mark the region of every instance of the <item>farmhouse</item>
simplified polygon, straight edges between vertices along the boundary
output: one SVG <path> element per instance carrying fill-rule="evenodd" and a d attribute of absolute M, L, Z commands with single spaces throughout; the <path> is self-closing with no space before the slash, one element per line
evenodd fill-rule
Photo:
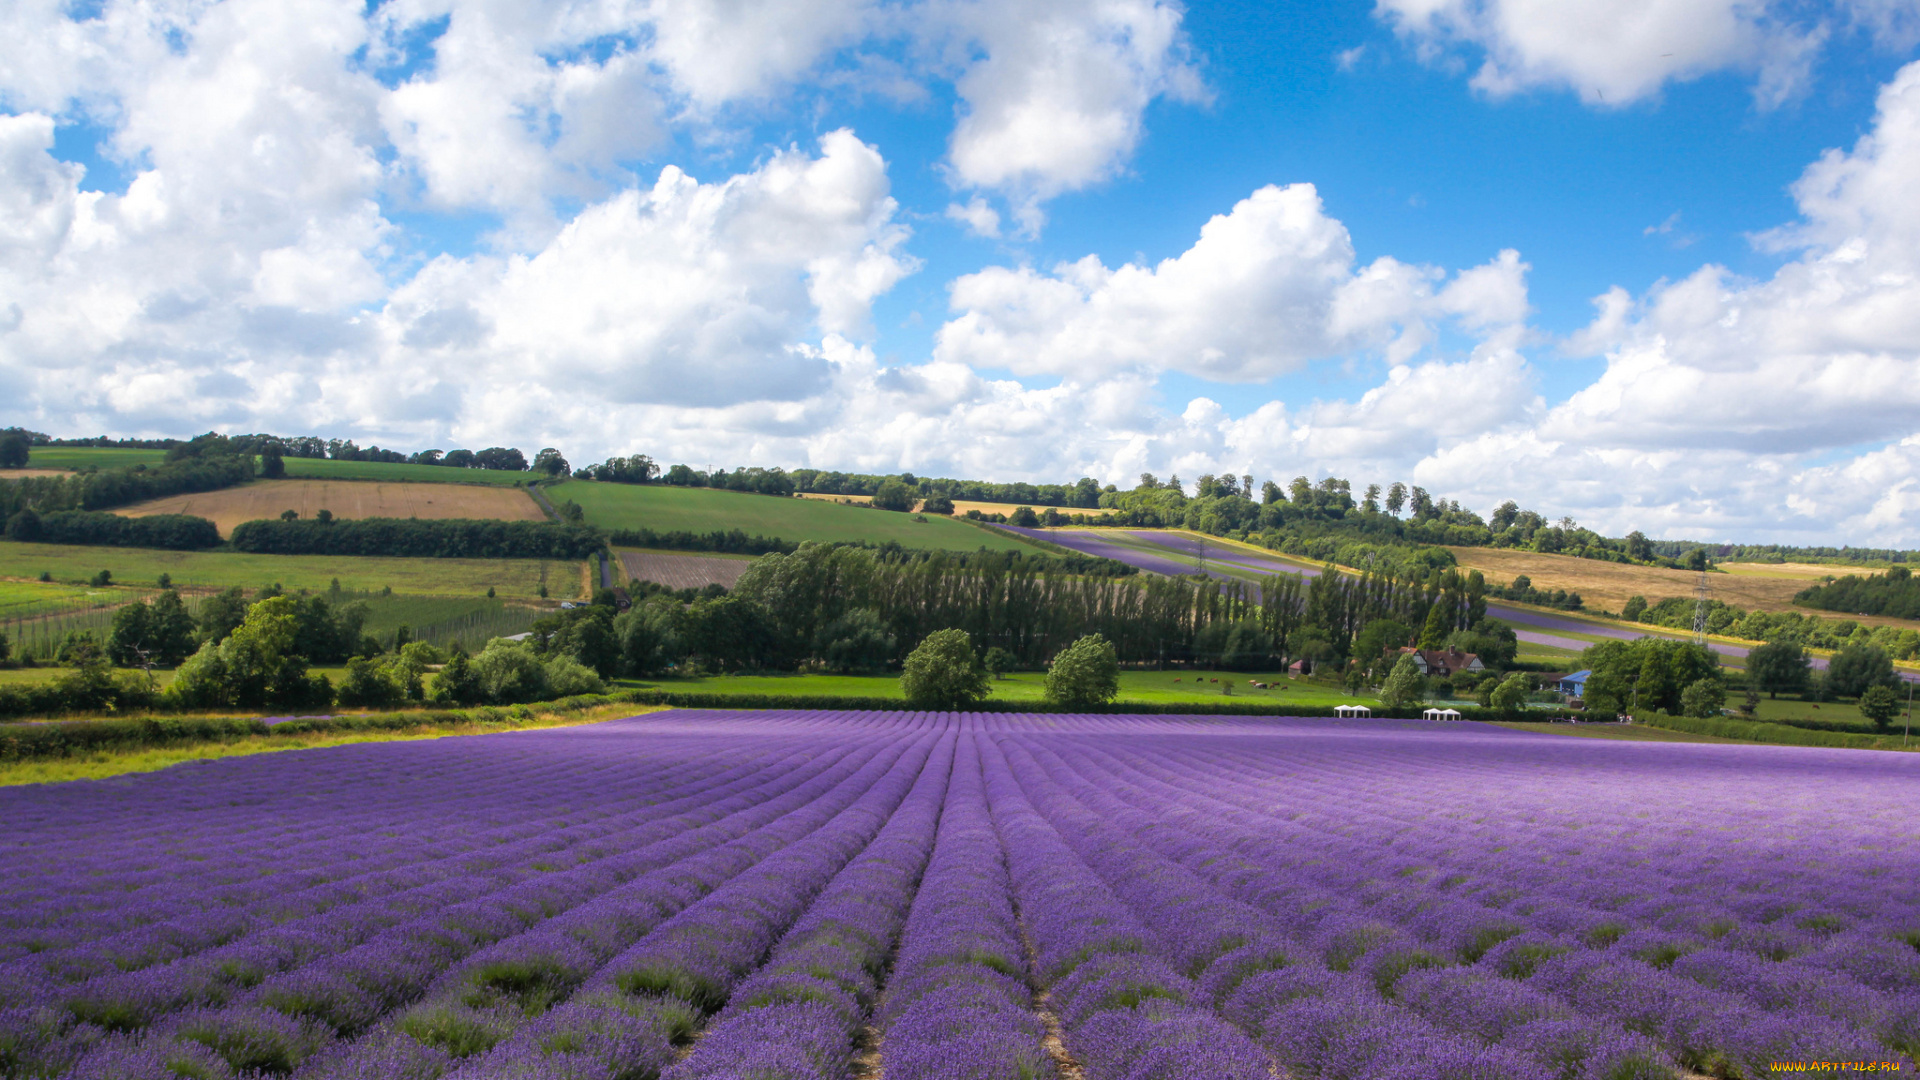
<path fill-rule="evenodd" d="M 1420 650 L 1416 648 L 1404 647 L 1393 651 L 1399 654 L 1411 655 L 1417 670 L 1423 675 L 1443 678 L 1462 671 L 1484 671 L 1484 665 L 1476 654 L 1468 653 L 1455 649 Z"/>

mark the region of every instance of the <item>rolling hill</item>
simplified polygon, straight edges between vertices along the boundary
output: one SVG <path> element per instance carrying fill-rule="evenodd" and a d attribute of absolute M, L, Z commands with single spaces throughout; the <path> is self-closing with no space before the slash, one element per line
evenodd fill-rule
<path fill-rule="evenodd" d="M 557 506 L 571 499 L 583 508 L 586 522 L 611 530 L 651 529 L 658 532 L 734 530 L 797 542 L 863 541 L 876 544 L 892 541 L 916 549 L 970 551 L 981 548 L 1032 551 L 1032 546 L 1011 535 L 930 514 L 920 521 L 916 516 L 818 500 L 771 496 L 705 488 L 568 481 L 546 489 L 547 496 Z"/>

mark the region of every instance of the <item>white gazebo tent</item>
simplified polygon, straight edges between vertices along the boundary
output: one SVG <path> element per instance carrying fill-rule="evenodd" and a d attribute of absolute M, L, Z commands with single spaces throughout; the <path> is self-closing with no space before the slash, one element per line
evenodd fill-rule
<path fill-rule="evenodd" d="M 1357 705 L 1340 705 L 1335 707 L 1336 717 L 1348 718 L 1371 717 L 1371 711 L 1369 707 Z"/>
<path fill-rule="evenodd" d="M 1428 708 L 1423 713 L 1423 719 L 1439 721 L 1456 721 L 1462 718 L 1458 711 L 1450 708 Z"/>

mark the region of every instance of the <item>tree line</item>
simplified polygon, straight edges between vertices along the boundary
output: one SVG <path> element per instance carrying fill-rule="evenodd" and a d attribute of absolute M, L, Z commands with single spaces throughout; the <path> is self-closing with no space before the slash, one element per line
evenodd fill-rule
<path fill-rule="evenodd" d="M 1850 575 L 1802 590 L 1794 598 L 1793 602 L 1820 609 L 1866 615 L 1879 615 L 1906 618 L 1920 618 L 1920 580 L 1915 580 L 1909 567 L 1895 565 L 1882 574 L 1863 577 Z"/>
<path fill-rule="evenodd" d="M 5 534 L 8 540 L 60 544 L 157 548 L 171 550 L 200 550 L 218 546 L 221 542 L 217 527 L 209 520 L 192 515 L 164 514 L 134 518 L 101 511 L 57 511 L 42 515 L 29 508 L 16 512 L 6 521 Z"/>
<path fill-rule="evenodd" d="M 907 553 L 897 559 L 871 549 L 807 544 L 790 554 L 768 554 L 755 562 L 728 594 L 685 601 L 656 595 L 617 617 L 607 613 L 606 633 L 584 631 L 603 643 L 575 657 L 608 674 L 643 674 L 688 664 L 708 671 L 756 668 L 874 671 L 894 668 L 927 636 L 939 630 L 961 629 L 984 650 L 1000 650 L 1017 666 L 1042 667 L 1074 640 L 1098 633 L 1122 662 L 1136 665 L 1201 664 L 1244 670 L 1267 669 L 1300 658 L 1343 662 L 1354 652 L 1356 636 L 1371 622 L 1392 617 L 1426 628 L 1436 643 L 1480 644 L 1474 628 L 1486 629 L 1483 580 L 1452 572 L 1417 578 L 1390 574 L 1322 575 L 1309 581 L 1282 573 L 1257 584 L 1143 575 L 1109 578 L 1058 572 L 1045 555 L 1014 558 L 1004 553 Z M 590 608 L 565 614 L 548 632 L 535 625 L 535 647 L 574 651 L 572 623 L 603 617 Z"/>
<path fill-rule="evenodd" d="M 1799 612 L 1750 611 L 1710 598 L 1705 629 L 1710 633 L 1769 643 L 1790 643 L 1799 647 L 1838 650 L 1854 645 L 1874 647 L 1902 660 L 1920 658 L 1920 629 L 1887 625 L 1870 626 L 1853 619 L 1832 619 Z M 1680 630 L 1691 630 L 1697 601 L 1690 597 L 1671 597 L 1649 604 L 1644 597 L 1633 596 L 1625 604 L 1621 616 L 1631 621 Z"/>
<path fill-rule="evenodd" d="M 604 546 L 604 536 L 595 528 L 577 524 L 481 519 L 405 519 L 383 518 L 339 519 L 317 518 L 248 521 L 234 527 L 228 543 L 234 550 L 261 554 L 430 557 L 437 558 L 505 558 L 585 560 Z"/>
<path fill-rule="evenodd" d="M 43 514 L 57 511 L 104 510 L 158 498 L 217 490 L 248 483 L 256 477 L 256 462 L 249 456 L 217 455 L 178 461 L 151 467 L 141 465 L 78 472 L 68 475 L 0 480 L 0 515 L 10 520 L 24 509 Z"/>

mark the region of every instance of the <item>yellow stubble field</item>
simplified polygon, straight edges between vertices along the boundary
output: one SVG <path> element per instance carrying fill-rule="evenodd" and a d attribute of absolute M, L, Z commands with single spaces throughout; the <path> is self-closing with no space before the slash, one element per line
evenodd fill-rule
<path fill-rule="evenodd" d="M 1630 596 L 1639 595 L 1651 603 L 1670 597 L 1693 597 L 1698 576 L 1695 572 L 1604 562 L 1567 556 L 1494 548 L 1450 547 L 1461 567 L 1480 570 L 1491 584 L 1506 586 L 1518 575 L 1528 576 L 1536 589 L 1577 591 L 1587 606 L 1619 613 Z M 1796 606 L 1792 596 L 1828 576 L 1867 575 L 1876 570 L 1833 565 L 1727 563 L 1708 575 L 1709 597 L 1745 610 L 1791 612 L 1837 618 L 1846 614 Z M 1910 620 L 1873 617 L 1855 617 L 1868 625 L 1913 626 Z"/>

